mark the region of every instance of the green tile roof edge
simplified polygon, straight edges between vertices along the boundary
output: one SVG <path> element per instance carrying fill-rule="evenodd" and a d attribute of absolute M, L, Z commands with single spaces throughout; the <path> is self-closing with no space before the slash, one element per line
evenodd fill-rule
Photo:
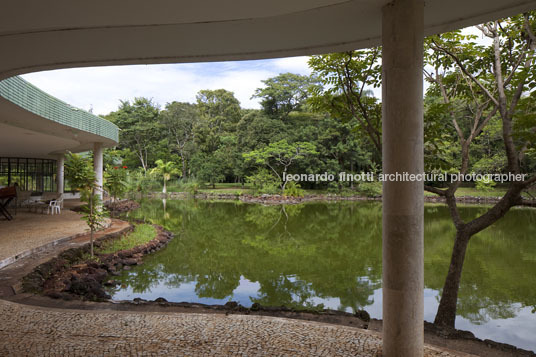
<path fill-rule="evenodd" d="M 67 126 L 104 137 L 114 141 L 118 143 L 119 137 L 119 128 L 114 124 L 106 120 L 86 111 L 72 106 L 50 95 L 18 76 L 14 76 L 0 81 L 0 96 L 30 112 L 47 119 Z"/>

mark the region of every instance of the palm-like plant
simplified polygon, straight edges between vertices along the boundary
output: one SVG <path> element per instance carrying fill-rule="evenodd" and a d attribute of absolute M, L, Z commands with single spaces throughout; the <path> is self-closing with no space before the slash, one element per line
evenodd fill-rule
<path fill-rule="evenodd" d="M 166 194 L 167 192 L 167 183 L 171 178 L 171 176 L 180 174 L 179 170 L 176 166 L 174 162 L 170 161 L 164 163 L 164 161 L 160 159 L 155 162 L 157 166 L 150 171 L 153 173 L 158 174 L 163 176 L 163 193 Z"/>

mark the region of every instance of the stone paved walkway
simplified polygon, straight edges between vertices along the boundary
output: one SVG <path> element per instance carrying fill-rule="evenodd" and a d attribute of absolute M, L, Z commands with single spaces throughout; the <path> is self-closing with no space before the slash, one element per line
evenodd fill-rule
<path fill-rule="evenodd" d="M 362 329 L 271 317 L 214 314 L 146 313 L 68 310 L 34 307 L 0 300 L 0 315 L 2 319 L 0 326 L 0 355 L 6 356 L 218 356 L 381 356 L 381 335 Z M 425 356 L 453 356 L 466 354 L 455 354 L 428 346 L 425 349 Z"/>

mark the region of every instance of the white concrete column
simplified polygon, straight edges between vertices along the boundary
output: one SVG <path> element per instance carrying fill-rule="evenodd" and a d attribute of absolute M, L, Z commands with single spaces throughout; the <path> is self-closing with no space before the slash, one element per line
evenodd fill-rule
<path fill-rule="evenodd" d="M 59 154 L 57 160 L 57 171 L 56 176 L 57 180 L 57 193 L 63 194 L 64 192 L 64 167 L 65 157 L 63 154 Z"/>
<path fill-rule="evenodd" d="M 98 186 L 97 193 L 100 197 L 102 201 L 103 197 L 103 150 L 102 143 L 94 143 L 93 158 L 94 166 L 94 170 L 96 177 L 96 181 Z"/>
<path fill-rule="evenodd" d="M 394 0 L 382 9 L 382 69 L 382 116 L 383 174 L 405 173 L 423 173 L 424 168 L 423 159 L 423 34 L 424 0 Z M 383 188 L 383 356 L 422 356 L 424 339 L 423 312 L 424 267 L 423 260 L 423 233 L 424 207 L 423 182 L 385 181 Z"/>

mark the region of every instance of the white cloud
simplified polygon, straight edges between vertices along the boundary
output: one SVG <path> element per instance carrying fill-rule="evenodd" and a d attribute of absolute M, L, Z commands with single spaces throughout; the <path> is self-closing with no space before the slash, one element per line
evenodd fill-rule
<path fill-rule="evenodd" d="M 274 66 L 281 69 L 281 72 L 290 72 L 305 75 L 311 74 L 311 70 L 307 64 L 309 57 L 300 56 L 302 57 L 294 57 L 282 58 L 274 60 Z"/>
<path fill-rule="evenodd" d="M 260 108 L 258 99 L 250 99 L 256 89 L 263 86 L 261 81 L 285 72 L 308 74 L 307 57 L 295 57 L 269 60 L 208 63 L 95 67 L 68 69 L 30 73 L 22 77 L 48 93 L 74 106 L 87 110 L 92 108 L 95 114 L 106 114 L 117 109 L 121 100 L 131 100 L 135 97 L 150 97 L 163 108 L 166 103 L 173 101 L 195 102 L 195 96 L 199 90 L 223 88 L 233 92 L 244 108 Z"/>

